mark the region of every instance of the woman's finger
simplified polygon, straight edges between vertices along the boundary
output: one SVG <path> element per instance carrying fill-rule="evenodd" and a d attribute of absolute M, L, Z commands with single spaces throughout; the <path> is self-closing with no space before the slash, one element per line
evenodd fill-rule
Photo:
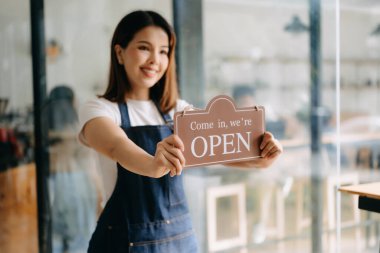
<path fill-rule="evenodd" d="M 169 170 L 170 168 L 170 174 L 171 176 L 180 175 L 182 171 L 182 165 L 179 159 L 173 155 L 169 152 L 165 151 L 163 154 L 165 158 L 166 162 L 166 166 Z"/>
<path fill-rule="evenodd" d="M 182 141 L 179 137 L 178 135 L 173 134 L 163 140 L 162 142 L 166 143 L 179 149 L 182 151 L 184 151 L 184 145 Z"/>
<path fill-rule="evenodd" d="M 267 142 L 262 141 L 264 142 L 263 147 L 261 152 L 261 156 L 264 157 L 273 153 L 279 151 L 280 154 L 282 151 L 282 146 L 278 140 L 273 137 L 273 135 L 268 136 L 270 137 L 266 137 L 270 139 L 268 139 L 264 140 Z"/>
<path fill-rule="evenodd" d="M 273 142 L 274 146 L 271 146 L 265 154 L 266 157 L 270 159 L 271 159 L 278 156 L 279 155 L 283 152 L 283 149 L 281 144 L 278 140 L 274 139 Z"/>
<path fill-rule="evenodd" d="M 273 152 L 269 153 L 267 157 L 265 158 L 271 159 L 275 158 L 281 154 L 283 152 L 280 150 L 274 150 Z"/>
<path fill-rule="evenodd" d="M 269 132 L 265 132 L 262 140 L 260 146 L 260 148 L 262 151 L 270 140 L 274 139 L 273 135 Z"/>
<path fill-rule="evenodd" d="M 178 148 L 167 143 L 163 143 L 163 145 L 166 151 L 170 153 L 178 159 L 179 159 L 182 166 L 186 165 L 185 164 L 185 159 L 183 154 L 182 151 Z"/>
<path fill-rule="evenodd" d="M 273 152 L 272 149 L 276 148 L 276 147 L 275 143 L 271 142 L 267 143 L 261 153 L 261 156 L 264 157 L 269 153 Z"/>

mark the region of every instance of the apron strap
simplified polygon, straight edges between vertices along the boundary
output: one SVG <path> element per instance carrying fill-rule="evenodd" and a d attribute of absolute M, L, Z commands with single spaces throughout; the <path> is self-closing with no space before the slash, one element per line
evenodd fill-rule
<path fill-rule="evenodd" d="M 173 119 L 171 117 L 169 113 L 164 114 L 161 110 L 158 102 L 154 100 L 153 101 L 157 108 L 160 114 L 164 120 L 165 124 L 172 129 L 173 129 L 174 125 Z"/>
<path fill-rule="evenodd" d="M 128 108 L 127 103 L 123 102 L 125 103 L 120 103 L 118 104 L 121 116 L 121 125 L 126 127 L 130 127 L 131 126 L 130 121 L 128 110 Z"/>

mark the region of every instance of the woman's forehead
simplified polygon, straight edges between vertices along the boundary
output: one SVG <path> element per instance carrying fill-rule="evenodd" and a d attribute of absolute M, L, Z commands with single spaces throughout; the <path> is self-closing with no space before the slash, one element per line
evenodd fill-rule
<path fill-rule="evenodd" d="M 131 41 L 140 42 L 155 43 L 159 43 L 168 45 L 169 43 L 169 38 L 165 30 L 160 27 L 156 26 L 147 26 L 136 33 Z"/>

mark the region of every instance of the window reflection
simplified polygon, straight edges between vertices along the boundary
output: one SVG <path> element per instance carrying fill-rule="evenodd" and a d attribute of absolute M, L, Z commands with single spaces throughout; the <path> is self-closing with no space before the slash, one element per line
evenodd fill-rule
<path fill-rule="evenodd" d="M 96 224 L 98 202 L 99 196 L 96 195 L 100 190 L 95 188 L 96 176 L 94 159 L 91 155 L 90 150 L 79 144 L 77 139 L 78 125 L 78 120 L 77 111 L 74 105 L 76 97 L 74 91 L 70 86 L 64 85 L 58 85 L 50 91 L 46 108 L 46 112 L 49 126 L 50 162 L 49 188 L 51 200 L 53 252 L 86 252 L 89 240 Z"/>

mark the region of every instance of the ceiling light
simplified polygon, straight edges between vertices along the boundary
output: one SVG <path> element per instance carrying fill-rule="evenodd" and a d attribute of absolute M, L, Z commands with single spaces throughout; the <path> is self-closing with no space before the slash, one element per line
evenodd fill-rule
<path fill-rule="evenodd" d="M 290 33 L 294 34 L 298 34 L 303 33 L 309 31 L 309 27 L 307 25 L 303 24 L 299 17 L 296 15 L 295 14 L 292 18 L 292 19 L 289 24 L 287 24 L 284 28 L 284 30 Z"/>

